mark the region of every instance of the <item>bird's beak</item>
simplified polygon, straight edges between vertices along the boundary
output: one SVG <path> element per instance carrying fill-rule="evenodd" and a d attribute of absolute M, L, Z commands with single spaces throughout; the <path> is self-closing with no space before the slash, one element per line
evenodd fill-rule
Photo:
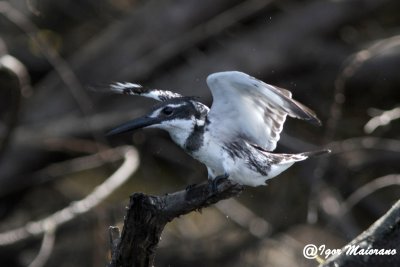
<path fill-rule="evenodd" d="M 158 123 L 161 121 L 157 118 L 153 118 L 146 116 L 139 118 L 136 119 L 123 124 L 110 131 L 106 134 L 107 136 L 125 133 L 128 132 L 141 128 L 153 125 Z"/>

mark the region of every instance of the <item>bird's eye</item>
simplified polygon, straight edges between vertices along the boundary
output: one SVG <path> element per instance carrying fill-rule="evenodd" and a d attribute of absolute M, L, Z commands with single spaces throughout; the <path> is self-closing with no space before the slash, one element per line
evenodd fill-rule
<path fill-rule="evenodd" d="M 162 112 L 163 114 L 168 116 L 172 114 L 173 113 L 173 109 L 170 107 L 164 107 L 166 108 L 162 109 Z"/>

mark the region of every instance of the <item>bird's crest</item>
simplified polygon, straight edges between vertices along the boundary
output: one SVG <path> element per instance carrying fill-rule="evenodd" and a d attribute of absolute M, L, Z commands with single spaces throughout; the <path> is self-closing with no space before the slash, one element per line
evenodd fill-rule
<path fill-rule="evenodd" d="M 112 91 L 120 94 L 131 95 L 135 95 L 142 96 L 154 99 L 160 101 L 165 101 L 177 98 L 182 98 L 183 96 L 181 94 L 166 90 L 163 90 L 151 88 L 146 88 L 138 84 L 126 82 L 117 82 L 110 85 Z"/>

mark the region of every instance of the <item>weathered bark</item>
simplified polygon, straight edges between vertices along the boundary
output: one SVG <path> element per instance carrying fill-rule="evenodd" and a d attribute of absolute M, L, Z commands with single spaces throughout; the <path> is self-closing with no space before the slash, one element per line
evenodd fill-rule
<path fill-rule="evenodd" d="M 162 196 L 151 196 L 140 193 L 135 193 L 130 197 L 130 201 L 125 218 L 122 233 L 120 238 L 115 238 L 116 231 L 115 227 L 110 228 L 110 236 L 114 236 L 111 243 L 112 259 L 108 267 L 145 267 L 153 265 L 156 249 L 165 225 L 175 218 L 193 211 L 202 209 L 221 200 L 238 195 L 243 189 L 241 185 L 234 184 L 229 180 L 224 180 L 218 185 L 217 192 L 212 191 L 210 184 L 203 184 L 190 187 L 185 190 Z"/>
<path fill-rule="evenodd" d="M 400 199 L 391 209 L 371 226 L 348 244 L 341 249 L 343 253 L 332 256 L 324 263 L 319 266 L 322 267 L 346 267 L 369 266 L 400 266 Z M 355 255 L 354 253 L 350 253 L 349 246 L 358 247 L 357 251 L 369 249 L 384 249 L 393 250 L 397 253 L 393 255 Z"/>

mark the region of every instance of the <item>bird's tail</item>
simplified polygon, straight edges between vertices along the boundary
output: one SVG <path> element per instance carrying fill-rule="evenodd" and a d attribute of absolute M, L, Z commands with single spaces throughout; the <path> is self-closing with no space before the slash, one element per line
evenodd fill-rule
<path fill-rule="evenodd" d="M 325 154 L 331 153 L 331 150 L 329 149 L 324 149 L 320 150 L 312 151 L 300 153 L 300 155 L 307 157 L 312 157 L 319 156 Z"/>
<path fill-rule="evenodd" d="M 270 152 L 269 157 L 277 157 L 279 164 L 288 164 L 286 163 L 292 164 L 295 162 L 306 160 L 307 158 L 321 155 L 329 153 L 331 153 L 331 150 L 327 149 L 323 149 L 319 150 L 294 154 L 273 154 L 271 153 Z"/>

